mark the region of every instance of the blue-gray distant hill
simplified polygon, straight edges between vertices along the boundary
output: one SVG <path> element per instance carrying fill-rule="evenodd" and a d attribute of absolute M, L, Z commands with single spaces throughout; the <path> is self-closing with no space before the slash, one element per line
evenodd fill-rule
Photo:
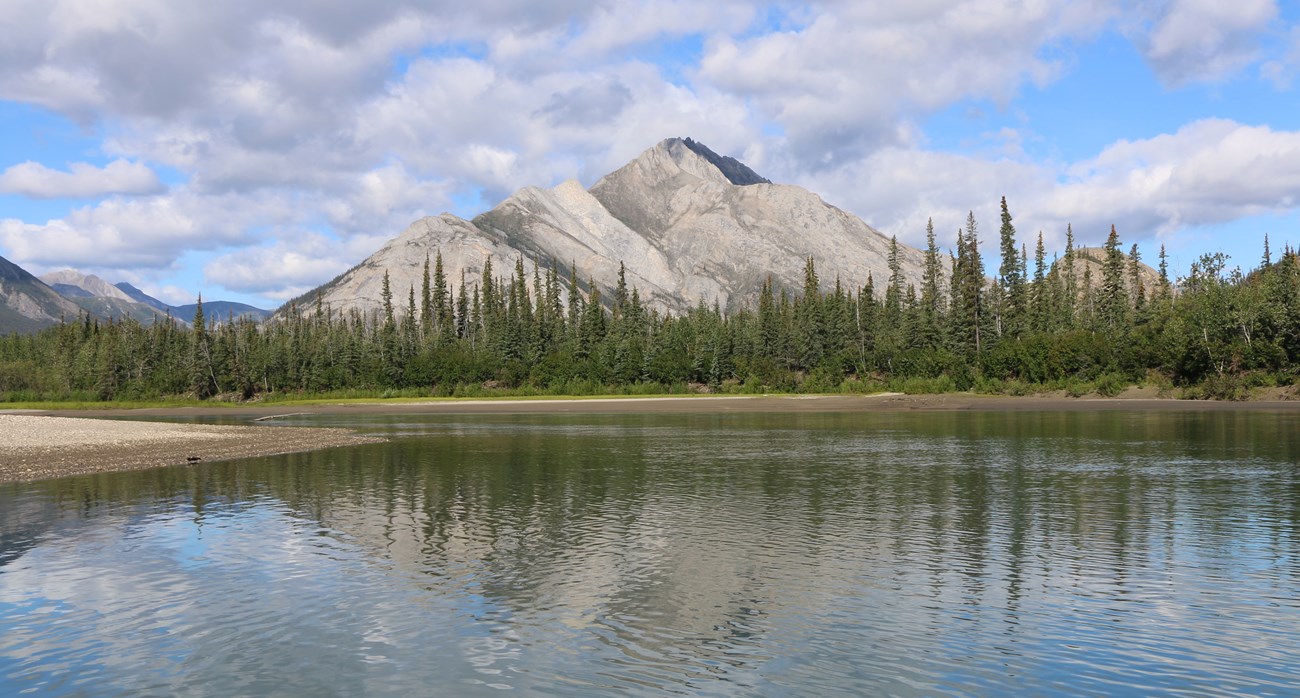
<path fill-rule="evenodd" d="M 205 317 L 208 322 L 223 322 L 232 317 L 236 319 L 248 318 L 260 323 L 271 315 L 271 311 L 236 302 L 216 300 L 218 301 L 204 301 L 203 305 Z M 189 304 L 178 306 L 170 306 L 150 296 L 126 281 L 114 285 L 120 290 L 138 302 L 145 304 L 164 311 L 170 311 L 173 317 L 188 323 L 192 321 L 198 304 Z"/>
<path fill-rule="evenodd" d="M 135 301 L 149 306 L 163 312 L 173 310 L 172 306 L 170 306 L 155 298 L 150 296 L 128 282 L 120 282 L 113 285 Z"/>
<path fill-rule="evenodd" d="M 209 323 L 218 323 L 225 322 L 231 318 L 237 319 L 248 318 L 256 322 L 261 322 L 271 315 L 271 311 L 262 309 L 246 304 L 229 301 L 203 301 L 205 320 Z M 183 319 L 188 322 L 192 321 L 198 304 L 188 304 L 172 307 L 173 316 Z"/>

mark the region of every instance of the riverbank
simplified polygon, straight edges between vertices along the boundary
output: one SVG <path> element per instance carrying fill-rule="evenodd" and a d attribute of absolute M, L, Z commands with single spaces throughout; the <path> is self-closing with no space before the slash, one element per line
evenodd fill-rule
<path fill-rule="evenodd" d="M 378 442 L 380 438 L 359 435 L 347 429 L 304 428 L 264 426 L 222 426 L 14 414 L 0 414 L 0 482 L 19 482 L 102 472 L 120 471 L 308 451 L 331 447 Z M 116 416 L 141 416 L 138 411 L 117 411 Z"/>
<path fill-rule="evenodd" d="M 320 414 L 340 415 L 411 414 L 544 414 L 790 412 L 861 412 L 970 410 L 1009 411 L 1106 411 L 1129 410 L 1192 411 L 1300 411 L 1300 399 L 1261 399 L 1242 402 L 1161 398 L 1153 391 L 1132 389 L 1114 398 L 1071 397 L 1060 394 L 1021 396 L 993 396 L 958 393 L 923 395 L 884 393 L 869 395 L 809 395 L 598 397 L 553 398 L 344 400 L 264 404 L 255 403 L 128 409 L 118 407 L 41 410 L 24 410 L 24 414 L 78 417 L 155 417 L 172 418 L 221 416 L 262 420 Z"/>

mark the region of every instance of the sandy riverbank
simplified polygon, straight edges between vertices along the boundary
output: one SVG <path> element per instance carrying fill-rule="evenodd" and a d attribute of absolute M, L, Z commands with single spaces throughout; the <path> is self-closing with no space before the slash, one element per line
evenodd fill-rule
<path fill-rule="evenodd" d="M 136 421 L 0 414 L 0 482 L 27 481 L 100 472 L 131 470 L 185 464 L 192 459 L 202 462 L 307 451 L 330 447 L 375 442 L 383 439 L 358 435 L 346 429 L 197 425 Z"/>
<path fill-rule="evenodd" d="M 209 407 L 40 411 L 33 414 L 86 417 L 204 417 L 220 416 L 265 419 L 286 416 L 322 414 L 344 415 L 423 414 L 646 414 L 756 412 L 866 412 L 976 410 L 1001 411 L 1105 411 L 1128 410 L 1191 411 L 1300 411 L 1300 400 L 1283 399 L 1234 402 L 1166 399 L 1145 391 L 1131 390 L 1116 398 L 1073 398 L 1060 395 L 1042 395 L 1015 397 L 962 394 L 910 395 L 893 393 L 870 395 L 810 396 L 798 395 L 579 398 L 561 399 L 457 399 L 418 401 L 367 401 L 293 405 L 216 405 Z"/>

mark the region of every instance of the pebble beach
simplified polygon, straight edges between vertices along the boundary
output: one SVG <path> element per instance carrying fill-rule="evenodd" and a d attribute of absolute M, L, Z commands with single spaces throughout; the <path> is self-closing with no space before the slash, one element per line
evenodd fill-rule
<path fill-rule="evenodd" d="M 103 472 L 130 470 L 308 451 L 331 447 L 378 442 L 383 439 L 360 435 L 345 429 L 268 426 L 224 426 L 28 415 L 0 415 L 0 482 L 19 482 Z"/>

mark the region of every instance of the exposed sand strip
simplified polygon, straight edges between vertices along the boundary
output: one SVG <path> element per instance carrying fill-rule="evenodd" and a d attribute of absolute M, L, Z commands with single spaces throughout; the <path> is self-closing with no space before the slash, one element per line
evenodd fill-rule
<path fill-rule="evenodd" d="M 270 421 L 283 418 L 317 415 L 516 414 L 689 414 L 777 412 L 884 412 L 907 411 L 1211 411 L 1300 412 L 1300 402 L 1292 392 L 1277 398 L 1235 402 L 1154 398 L 1136 389 L 1116 398 L 1082 397 L 1078 398 L 1050 395 L 1015 397 L 977 395 L 966 393 L 923 395 L 884 393 L 869 395 L 825 395 L 685 396 L 513 399 L 442 399 L 414 401 L 349 401 L 333 403 L 261 405 L 252 403 L 236 406 L 125 409 L 119 408 L 41 411 L 45 415 L 88 417 L 179 417 L 240 416 Z"/>
<path fill-rule="evenodd" d="M 275 427 L 223 426 L 21 415 L 0 415 L 0 482 L 27 481 L 100 472 L 118 471 L 307 451 L 330 447 L 378 442 L 381 438 L 358 435 L 347 429 Z"/>

